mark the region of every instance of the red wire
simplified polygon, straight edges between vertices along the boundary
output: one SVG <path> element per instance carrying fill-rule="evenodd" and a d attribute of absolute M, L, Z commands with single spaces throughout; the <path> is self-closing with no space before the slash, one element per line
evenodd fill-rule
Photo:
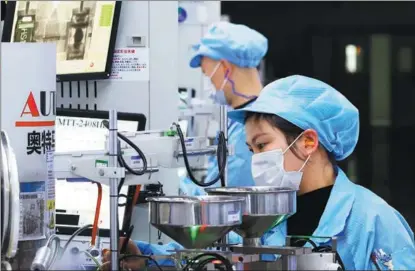
<path fill-rule="evenodd" d="M 138 200 L 141 189 L 141 185 L 137 185 L 136 188 L 132 203 L 132 210 L 136 204 Z"/>
<path fill-rule="evenodd" d="M 96 183 L 98 188 L 98 192 L 96 208 L 95 213 L 94 222 L 92 230 L 91 241 L 91 245 L 94 246 L 95 244 L 98 228 L 98 224 L 99 220 L 100 212 L 102 197 L 102 186 L 100 183 Z"/>

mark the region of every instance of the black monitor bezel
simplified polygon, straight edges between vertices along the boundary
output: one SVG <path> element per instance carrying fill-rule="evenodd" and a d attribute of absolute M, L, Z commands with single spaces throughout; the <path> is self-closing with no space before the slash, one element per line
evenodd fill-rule
<path fill-rule="evenodd" d="M 115 6 L 113 20 L 108 50 L 106 62 L 105 70 L 101 72 L 87 73 L 64 74 L 60 75 L 57 74 L 56 78 L 57 82 L 83 81 L 88 80 L 98 80 L 107 79 L 111 76 L 112 60 L 113 56 L 115 47 L 121 9 L 122 1 L 115 1 Z M 6 15 L 3 28 L 2 42 L 10 42 L 13 26 L 15 12 L 16 6 L 16 1 L 9 1 L 6 6 Z"/>

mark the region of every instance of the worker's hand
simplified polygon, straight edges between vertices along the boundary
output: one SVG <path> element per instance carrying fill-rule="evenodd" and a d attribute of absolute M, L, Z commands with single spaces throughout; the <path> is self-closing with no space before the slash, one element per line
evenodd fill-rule
<path fill-rule="evenodd" d="M 141 259 L 136 257 L 132 257 L 122 261 L 121 266 L 122 264 L 121 268 L 128 270 L 139 270 L 145 267 L 145 259 Z M 101 270 L 108 271 L 112 270 L 111 269 L 111 255 L 110 251 L 107 251 L 103 256 Z M 125 254 L 130 255 L 141 255 L 141 253 L 136 244 L 131 240 L 129 240 Z M 121 236 L 119 243 L 119 249 L 121 249 L 122 245 L 124 242 L 125 238 Z"/>

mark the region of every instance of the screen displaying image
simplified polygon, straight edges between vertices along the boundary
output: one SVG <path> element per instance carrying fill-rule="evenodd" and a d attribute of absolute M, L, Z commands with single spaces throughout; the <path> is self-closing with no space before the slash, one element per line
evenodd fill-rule
<path fill-rule="evenodd" d="M 75 74 L 96 73 L 105 72 L 106 68 L 116 5 L 116 1 L 16 1 L 10 42 L 55 42 L 57 45 L 57 75 Z"/>
<path fill-rule="evenodd" d="M 56 152 L 72 152 L 98 150 L 104 150 L 106 138 L 108 131 L 102 123 L 103 119 L 91 118 L 83 118 L 63 116 L 57 116 L 55 132 L 56 134 Z M 56 209 L 65 210 L 66 214 L 75 214 L 80 216 L 78 226 L 82 226 L 93 223 L 98 192 L 96 184 L 89 182 L 69 182 L 65 180 L 57 180 L 56 185 Z M 102 185 L 102 197 L 99 228 L 103 229 L 110 229 L 109 192 L 109 186 Z M 138 121 L 130 121 L 118 120 L 118 130 L 132 132 L 137 131 Z M 125 207 L 119 207 L 119 225 L 122 226 Z M 128 186 L 123 186 L 120 193 L 127 194 L 128 190 Z M 125 203 L 125 200 L 120 199 L 120 203 Z"/>

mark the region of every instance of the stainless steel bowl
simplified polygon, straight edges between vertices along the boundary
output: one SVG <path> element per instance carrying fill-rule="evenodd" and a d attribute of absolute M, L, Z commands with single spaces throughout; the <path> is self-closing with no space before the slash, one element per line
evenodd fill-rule
<path fill-rule="evenodd" d="M 151 224 L 159 230 L 180 244 L 187 248 L 204 248 L 209 246 L 242 223 L 242 209 L 245 198 L 241 197 L 220 196 L 200 196 L 196 197 L 180 196 L 156 197 L 147 198 L 149 205 L 149 219 Z"/>
<path fill-rule="evenodd" d="M 242 224 L 234 230 L 244 238 L 259 238 L 270 228 L 277 225 L 296 212 L 296 195 L 297 191 L 287 188 L 260 186 L 254 186 L 250 187 L 238 187 L 208 188 L 204 190 L 210 195 L 224 195 L 240 197 L 244 197 L 245 199 L 243 210 L 243 215 Z"/>

